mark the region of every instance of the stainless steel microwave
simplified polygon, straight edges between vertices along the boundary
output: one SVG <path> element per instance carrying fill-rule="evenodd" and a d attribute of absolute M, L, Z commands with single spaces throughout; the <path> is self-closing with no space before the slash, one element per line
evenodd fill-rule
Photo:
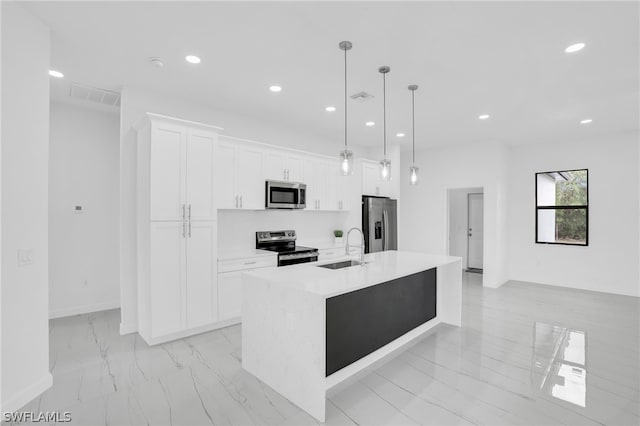
<path fill-rule="evenodd" d="M 302 183 L 282 181 L 276 181 L 266 180 L 265 203 L 265 207 L 269 209 L 304 209 L 306 206 L 306 185 Z"/>

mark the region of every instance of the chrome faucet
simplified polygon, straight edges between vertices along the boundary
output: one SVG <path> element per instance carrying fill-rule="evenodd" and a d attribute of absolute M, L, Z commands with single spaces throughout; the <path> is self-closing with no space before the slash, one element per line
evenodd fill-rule
<path fill-rule="evenodd" d="M 349 243 L 349 236 L 351 232 L 351 231 L 356 230 L 360 232 L 361 234 L 361 242 L 360 261 L 363 266 L 364 264 L 364 248 L 365 244 L 363 231 L 360 228 L 354 227 L 347 232 L 345 251 L 345 254 L 348 255 L 350 250 Z"/>

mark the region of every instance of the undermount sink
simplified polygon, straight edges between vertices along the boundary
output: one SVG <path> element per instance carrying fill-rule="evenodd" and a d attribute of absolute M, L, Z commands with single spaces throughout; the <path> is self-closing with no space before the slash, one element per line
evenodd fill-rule
<path fill-rule="evenodd" d="M 355 266 L 361 265 L 361 262 L 352 260 L 345 260 L 347 261 L 342 261 L 328 264 L 320 265 L 316 265 L 317 267 L 321 267 L 334 270 L 336 269 L 340 269 Z"/>

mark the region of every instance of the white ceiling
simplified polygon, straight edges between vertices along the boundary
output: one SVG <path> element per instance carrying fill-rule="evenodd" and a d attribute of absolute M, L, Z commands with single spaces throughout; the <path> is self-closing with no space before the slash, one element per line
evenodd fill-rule
<path fill-rule="evenodd" d="M 350 102 L 349 133 L 353 144 L 382 144 L 382 81 L 377 69 L 383 64 L 392 67 L 387 77 L 388 140 L 393 141 L 397 132 L 405 132 L 410 141 L 410 83 L 421 86 L 416 93 L 416 142 L 418 146 L 489 142 L 524 143 L 584 138 L 639 129 L 639 2 L 281 2 L 53 2 L 29 3 L 25 6 L 52 28 L 52 67 L 65 73 L 65 80 L 52 79 L 53 98 L 67 98 L 68 84 L 73 81 L 114 90 L 128 84 L 177 95 L 250 116 L 259 117 L 339 141 L 343 138 L 343 53 L 337 46 L 342 39 L 354 42 L 349 55 L 349 93 L 365 90 L 376 96 L 374 100 L 361 104 Z M 586 42 L 586 48 L 575 54 L 564 53 L 565 47 L 576 42 Z M 161 57 L 166 67 L 157 70 L 146 61 L 151 56 Z M 201 65 L 191 65 L 183 59 L 188 53 L 202 57 Z M 273 83 L 284 87 L 278 95 L 268 91 Z M 492 115 L 488 121 L 476 119 L 482 112 Z M 593 118 L 593 124 L 579 125 L 582 118 Z M 337 112 L 326 113 L 325 106 L 336 105 Z M 378 123 L 373 127 L 363 126 L 369 119 Z"/>

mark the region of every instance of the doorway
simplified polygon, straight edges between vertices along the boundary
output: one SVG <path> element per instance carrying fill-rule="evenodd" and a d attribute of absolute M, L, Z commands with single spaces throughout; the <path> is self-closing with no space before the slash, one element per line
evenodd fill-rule
<path fill-rule="evenodd" d="M 482 187 L 470 187 L 468 188 L 448 189 L 448 255 L 462 257 L 462 266 L 465 271 L 482 274 L 484 259 L 483 253 L 484 237 L 483 227 L 484 215 L 484 191 Z"/>
<path fill-rule="evenodd" d="M 467 208 L 468 212 L 467 219 L 468 226 L 467 245 L 467 271 L 472 272 L 482 272 L 483 266 L 483 193 L 469 193 L 467 196 Z"/>

